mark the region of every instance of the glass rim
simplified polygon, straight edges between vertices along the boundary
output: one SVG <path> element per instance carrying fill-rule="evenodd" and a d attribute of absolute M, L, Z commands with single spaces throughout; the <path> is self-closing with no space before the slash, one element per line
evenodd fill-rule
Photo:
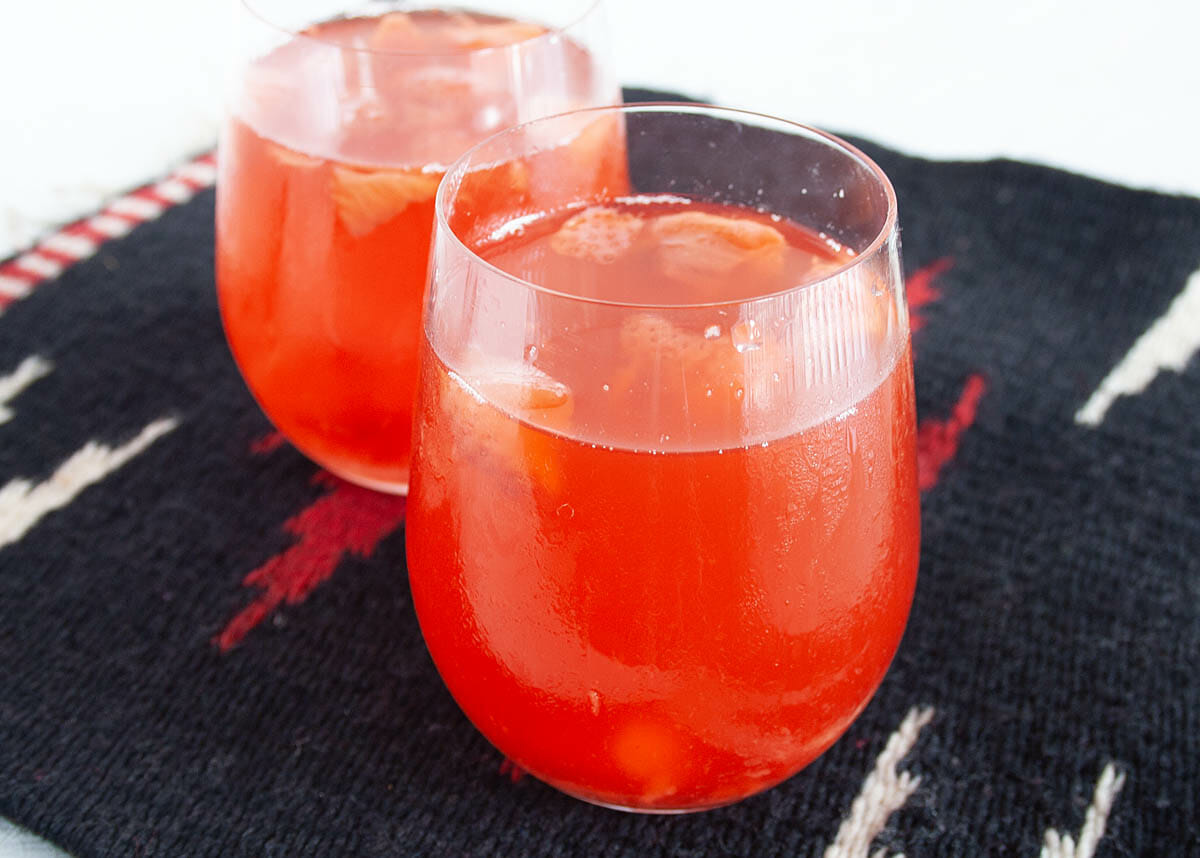
<path fill-rule="evenodd" d="M 357 54 L 403 57 L 433 57 L 478 56 L 494 52 L 508 51 L 559 38 L 579 25 L 593 14 L 607 0 L 580 0 L 581 10 L 564 24 L 553 26 L 531 21 L 547 28 L 537 35 L 506 44 L 454 51 L 440 50 L 418 51 L 397 50 L 345 45 L 286 26 L 273 20 L 261 9 L 264 0 L 238 0 L 241 7 L 262 24 L 282 34 L 332 48 Z M 431 6 L 424 9 L 400 10 L 394 11 L 449 11 L 472 12 L 468 7 L 445 7 Z"/>
<path fill-rule="evenodd" d="M 435 195 L 434 223 L 437 230 L 448 234 L 457 249 L 471 257 L 493 274 L 538 293 L 586 304 L 642 310 L 687 310 L 744 306 L 799 293 L 836 279 L 862 265 L 882 250 L 896 232 L 898 213 L 897 197 L 890 179 L 875 161 L 851 143 L 835 135 L 801 123 L 764 113 L 697 102 L 652 101 L 589 107 L 533 119 L 504 129 L 475 144 L 449 165 Z M 467 164 L 478 152 L 507 136 L 519 133 L 533 125 L 591 113 L 638 113 L 680 113 L 734 118 L 749 117 L 792 128 L 799 133 L 826 144 L 860 162 L 883 188 L 887 202 L 887 209 L 883 222 L 869 244 L 845 263 L 823 276 L 760 295 L 734 299 L 693 302 L 634 302 L 576 295 L 519 277 L 496 266 L 466 244 L 448 222 L 446 210 L 450 186 L 460 182 L 467 173 Z"/>

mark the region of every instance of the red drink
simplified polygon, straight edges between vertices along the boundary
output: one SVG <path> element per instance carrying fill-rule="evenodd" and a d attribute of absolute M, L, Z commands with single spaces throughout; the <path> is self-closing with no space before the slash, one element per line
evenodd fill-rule
<path fill-rule="evenodd" d="M 313 26 L 249 64 L 222 141 L 217 217 L 217 279 L 223 322 L 235 359 L 255 398 L 276 426 L 306 454 L 330 470 L 361 484 L 400 492 L 407 486 L 412 403 L 417 377 L 420 301 L 425 283 L 435 192 L 446 165 L 490 132 L 535 115 L 611 100 L 610 86 L 580 44 L 540 26 L 477 14 L 428 11 L 339 20 Z"/>
<path fill-rule="evenodd" d="M 475 334 L 478 348 L 462 347 L 435 311 L 427 326 L 408 527 L 410 575 L 416 610 L 431 654 L 451 692 L 470 719 L 497 747 L 540 779 L 589 801 L 644 810 L 691 810 L 729 803 L 780 782 L 828 748 L 860 712 L 879 684 L 901 639 L 916 581 L 918 524 L 911 359 L 901 303 L 877 299 L 870 281 L 827 280 L 795 292 L 790 315 L 768 319 L 718 301 L 752 301 L 830 275 L 855 261 L 841 246 L 786 220 L 746 209 L 661 197 L 630 197 L 541 216 L 475 241 L 471 249 L 504 272 L 574 297 L 535 295 Z M 540 333 L 526 353 L 506 363 L 494 357 L 505 319 Z M 805 353 L 856 365 L 853 373 L 797 360 L 797 330 L 808 336 Z"/>

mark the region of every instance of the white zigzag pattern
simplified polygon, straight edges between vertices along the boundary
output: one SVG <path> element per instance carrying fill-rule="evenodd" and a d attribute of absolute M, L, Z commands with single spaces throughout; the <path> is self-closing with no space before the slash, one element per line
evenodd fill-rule
<path fill-rule="evenodd" d="M 1104 769 L 1094 791 L 1093 800 L 1088 810 L 1077 843 L 1068 835 L 1063 835 L 1054 829 L 1047 830 L 1039 858 L 1092 858 L 1105 830 L 1107 820 L 1116 797 L 1125 783 L 1125 774 L 1118 774 L 1111 762 Z"/>
<path fill-rule="evenodd" d="M 98 214 L 67 226 L 43 240 L 15 259 L 5 262 L 0 260 L 0 316 L 6 305 L 27 296 L 42 282 L 56 277 L 72 264 L 95 254 L 106 240 L 128 234 L 137 224 L 156 218 L 173 205 L 187 201 L 200 189 L 215 184 L 216 173 L 212 154 L 206 154 L 177 168 L 162 180 L 115 199 Z"/>
<path fill-rule="evenodd" d="M 1076 412 L 1075 421 L 1082 425 L 1097 426 L 1102 423 L 1108 410 L 1118 397 L 1142 392 L 1163 369 L 1181 372 L 1200 347 L 1200 269 L 1190 278 L 1164 314 L 1149 327 L 1105 378 L 1083 406 Z"/>
<path fill-rule="evenodd" d="M 891 815 L 902 807 L 920 784 L 920 777 L 914 777 L 906 771 L 897 773 L 897 766 L 915 744 L 921 730 L 933 717 L 934 709 L 914 707 L 908 713 L 897 730 L 891 735 L 851 806 L 851 813 L 840 825 L 834 841 L 825 851 L 824 858 L 866 858 L 872 841 L 882 831 Z M 873 858 L 885 858 L 886 850 L 880 849 Z"/>
<path fill-rule="evenodd" d="M 84 489 L 100 481 L 149 447 L 154 441 L 176 428 L 178 420 L 172 417 L 165 417 L 152 422 L 143 428 L 139 434 L 125 444 L 114 448 L 91 441 L 62 463 L 50 478 L 35 485 L 29 480 L 15 479 L 0 489 L 0 549 L 17 542 L 46 514 L 66 506 Z"/>
<path fill-rule="evenodd" d="M 897 767 L 914 746 L 923 727 L 931 721 L 935 710 L 931 708 L 913 707 L 896 730 L 892 733 L 852 804 L 850 813 L 840 825 L 833 843 L 825 850 L 823 858 L 868 858 L 871 844 L 884 828 L 892 814 L 901 809 L 920 785 L 922 779 L 904 771 L 898 772 Z M 1096 786 L 1092 802 L 1077 840 L 1054 829 L 1047 830 L 1039 858 L 1092 858 L 1102 837 L 1116 797 L 1126 781 L 1110 762 L 1104 769 Z M 885 847 L 871 854 L 869 858 L 889 858 Z M 905 858 L 902 852 L 890 858 Z"/>
<path fill-rule="evenodd" d="M 0 424 L 7 422 L 13 417 L 13 412 L 7 407 L 8 403 L 33 382 L 49 374 L 53 370 L 53 364 L 38 355 L 26 357 L 14 372 L 6 376 L 0 377 Z"/>

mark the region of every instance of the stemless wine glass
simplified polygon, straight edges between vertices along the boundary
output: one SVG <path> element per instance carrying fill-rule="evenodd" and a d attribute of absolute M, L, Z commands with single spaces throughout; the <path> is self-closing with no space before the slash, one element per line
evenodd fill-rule
<path fill-rule="evenodd" d="M 691 811 L 727 804 L 783 781 L 828 748 L 862 710 L 885 674 L 906 624 L 917 571 L 919 533 L 910 337 L 900 271 L 895 193 L 879 168 L 855 148 L 816 130 L 755 114 L 698 105 L 633 105 L 575 112 L 508 129 L 472 149 L 449 170 L 439 192 L 424 321 L 408 536 L 409 572 L 416 613 L 435 664 L 459 705 L 489 740 L 528 772 L 569 794 L 605 806 L 652 812 Z M 573 150 L 567 142 L 587 137 L 605 144 Z M 516 171 L 529 180 L 520 189 L 502 178 Z"/>
<path fill-rule="evenodd" d="M 523 0 L 520 20 L 502 16 L 505 3 L 474 2 L 471 12 L 418 7 L 411 3 L 369 2 L 355 10 L 330 0 L 242 0 L 236 9 L 240 39 L 221 144 L 217 202 L 217 285 L 226 336 L 242 375 L 267 416 L 304 454 L 345 479 L 381 490 L 404 492 L 408 482 L 412 401 L 416 385 L 421 297 L 424 288 L 436 188 L 447 164 L 492 132 L 538 116 L 619 101 L 619 91 L 607 68 L 602 4 L 597 0 Z"/>

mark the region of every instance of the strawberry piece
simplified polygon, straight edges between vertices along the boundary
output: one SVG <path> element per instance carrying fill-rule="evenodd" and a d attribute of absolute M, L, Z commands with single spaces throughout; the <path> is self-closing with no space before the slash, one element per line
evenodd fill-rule
<path fill-rule="evenodd" d="M 543 35 L 547 32 L 545 28 L 535 24 L 516 21 L 505 21 L 485 22 L 464 14 L 452 16 L 453 27 L 447 29 L 446 35 L 451 44 L 463 51 L 468 51 L 507 46 L 530 40 Z"/>
<path fill-rule="evenodd" d="M 570 218 L 550 239 L 551 248 L 557 253 L 601 264 L 612 264 L 633 245 L 644 226 L 644 221 L 638 216 L 599 206 L 592 206 Z"/>
<path fill-rule="evenodd" d="M 339 219 L 350 234 L 359 239 L 382 224 L 401 214 L 410 204 L 430 201 L 435 196 L 441 176 L 437 174 L 406 170 L 374 170 L 369 172 L 338 166 L 332 170 L 332 193 Z"/>
<path fill-rule="evenodd" d="M 710 278 L 715 275 L 727 275 L 747 263 L 753 263 L 757 271 L 766 274 L 776 271 L 782 266 L 786 240 L 778 230 L 755 220 L 730 218 L 703 212 L 685 212 L 656 218 L 651 225 L 651 236 L 659 244 L 658 256 L 663 272 L 673 278 L 683 280 Z"/>

